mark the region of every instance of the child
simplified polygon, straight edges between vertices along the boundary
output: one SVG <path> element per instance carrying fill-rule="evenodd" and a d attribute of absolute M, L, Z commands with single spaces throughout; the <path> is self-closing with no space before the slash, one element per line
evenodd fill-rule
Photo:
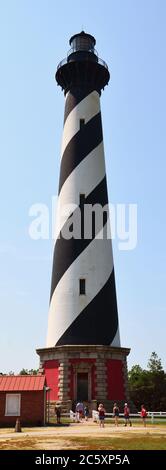
<path fill-rule="evenodd" d="M 85 406 L 84 411 L 85 421 L 88 421 L 89 415 L 89 410 L 88 406 Z"/>

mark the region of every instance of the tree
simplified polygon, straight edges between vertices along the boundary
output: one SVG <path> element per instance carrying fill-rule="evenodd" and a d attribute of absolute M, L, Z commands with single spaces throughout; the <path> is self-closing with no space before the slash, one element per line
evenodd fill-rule
<path fill-rule="evenodd" d="M 19 373 L 19 375 L 37 375 L 39 371 L 37 370 L 39 369 L 29 369 L 31 370 L 25 369 L 23 368 Z"/>
<path fill-rule="evenodd" d="M 134 365 L 131 369 L 131 371 L 129 371 L 129 379 L 134 380 L 134 381 L 138 379 L 138 378 L 142 373 L 143 369 L 140 366 L 136 364 L 137 365 Z"/>
<path fill-rule="evenodd" d="M 139 365 L 134 365 L 129 373 L 129 384 L 131 388 L 131 389 L 139 387 L 143 385 L 144 384 L 146 371 L 142 369 Z"/>
<path fill-rule="evenodd" d="M 156 353 L 157 352 L 152 352 L 151 356 L 148 363 L 148 367 L 150 375 L 150 379 L 152 386 L 151 407 L 152 405 L 153 410 L 155 410 L 160 411 L 160 410 L 163 405 L 165 409 L 166 403 L 166 375 L 162 366 L 161 361 L 161 360 Z"/>
<path fill-rule="evenodd" d="M 39 373 L 39 369 L 31 369 L 27 372 L 31 375 L 37 375 Z"/>
<path fill-rule="evenodd" d="M 19 373 L 19 375 L 28 375 L 28 369 L 24 369 L 24 367 Z"/>
<path fill-rule="evenodd" d="M 151 373 L 164 373 L 163 366 L 162 368 L 161 360 L 158 356 L 156 352 L 152 352 L 151 356 L 148 362 L 148 368 Z"/>
<path fill-rule="evenodd" d="M 142 403 L 144 403 L 149 411 L 161 411 L 166 409 L 166 374 L 163 369 L 161 362 L 156 353 L 152 352 L 151 356 L 148 363 L 148 370 L 144 370 L 138 365 L 133 366 L 129 373 L 129 386 L 130 396 L 134 403 L 137 408 L 140 409 Z"/>

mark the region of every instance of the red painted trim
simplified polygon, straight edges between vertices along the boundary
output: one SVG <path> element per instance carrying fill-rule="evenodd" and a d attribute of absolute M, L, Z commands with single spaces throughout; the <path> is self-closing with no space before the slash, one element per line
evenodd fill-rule
<path fill-rule="evenodd" d="M 117 401 L 120 400 L 125 400 L 124 378 L 123 371 L 123 363 L 121 360 L 111 359 L 106 361 L 107 369 L 107 377 L 108 395 L 108 399 Z"/>
<path fill-rule="evenodd" d="M 49 388 L 50 386 L 50 400 L 58 400 L 58 394 L 59 390 L 58 386 L 59 374 L 59 361 L 55 360 L 47 360 L 43 365 L 44 371 L 46 378 L 46 383 Z"/>

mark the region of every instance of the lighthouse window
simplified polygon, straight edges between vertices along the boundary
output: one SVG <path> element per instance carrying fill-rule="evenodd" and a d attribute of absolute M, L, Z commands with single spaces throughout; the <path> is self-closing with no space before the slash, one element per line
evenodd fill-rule
<path fill-rule="evenodd" d="M 79 291 L 80 295 L 85 295 L 86 294 L 86 290 L 85 279 L 80 279 L 79 282 Z"/>
<path fill-rule="evenodd" d="M 83 51 L 94 51 L 94 44 L 95 46 L 94 39 L 92 38 L 82 36 L 84 35 L 79 35 L 74 38 L 73 39 L 71 44 L 72 46 L 73 51 L 78 51 L 82 50 Z"/>
<path fill-rule="evenodd" d="M 80 130 L 84 127 L 85 123 L 85 119 L 80 119 Z"/>
<path fill-rule="evenodd" d="M 81 193 L 80 194 L 80 201 L 79 201 L 81 209 L 84 207 L 85 199 L 85 194 Z"/>

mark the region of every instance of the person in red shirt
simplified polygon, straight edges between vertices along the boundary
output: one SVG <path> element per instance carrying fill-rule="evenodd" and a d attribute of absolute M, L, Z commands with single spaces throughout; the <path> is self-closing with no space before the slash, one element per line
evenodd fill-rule
<path fill-rule="evenodd" d="M 125 425 L 126 427 L 128 422 L 129 423 L 131 427 L 132 425 L 132 423 L 130 417 L 130 410 L 127 403 L 125 403 L 124 408 L 124 413 Z"/>
<path fill-rule="evenodd" d="M 147 412 L 144 405 L 141 405 L 141 415 L 144 426 L 145 428 L 146 426 L 146 422 Z"/>

